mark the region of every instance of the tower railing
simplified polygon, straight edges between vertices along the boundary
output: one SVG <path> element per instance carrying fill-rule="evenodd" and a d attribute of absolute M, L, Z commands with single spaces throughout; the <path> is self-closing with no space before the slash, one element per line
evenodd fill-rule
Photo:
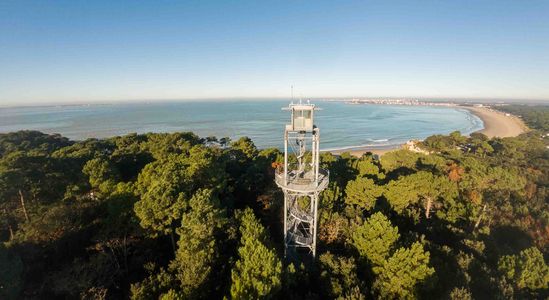
<path fill-rule="evenodd" d="M 329 182 L 329 171 L 324 169 L 318 169 L 318 174 L 316 177 L 313 169 L 303 174 L 303 176 L 299 176 L 295 171 L 291 170 L 284 174 L 284 168 L 280 167 L 275 170 L 275 182 L 280 188 L 285 189 L 296 192 L 307 192 L 305 193 L 320 191 L 324 190 L 327 186 Z M 317 179 L 315 182 L 315 176 Z"/>

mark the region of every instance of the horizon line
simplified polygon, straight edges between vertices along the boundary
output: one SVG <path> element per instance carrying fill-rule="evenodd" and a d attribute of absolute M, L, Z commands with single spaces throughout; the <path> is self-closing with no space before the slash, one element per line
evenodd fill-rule
<path fill-rule="evenodd" d="M 185 102 L 206 101 L 239 100 L 255 100 L 259 101 L 276 100 L 292 100 L 291 96 L 286 97 L 260 96 L 228 96 L 226 97 L 189 97 L 173 98 L 147 98 L 96 100 L 85 100 L 38 102 L 0 104 L 0 108 L 34 107 L 84 105 L 104 105 L 122 103 L 143 103 L 154 102 L 158 103 L 167 102 Z M 438 97 L 422 96 L 420 97 L 414 96 L 333 96 L 331 97 L 301 97 L 302 100 L 318 100 L 322 101 L 331 100 L 348 100 L 357 99 L 361 100 L 376 99 L 392 99 L 415 100 L 442 102 L 465 102 L 469 101 L 490 102 L 525 102 L 521 104 L 545 103 L 549 104 L 549 98 L 514 98 L 492 97 Z M 300 100 L 294 97 L 294 101 Z"/>

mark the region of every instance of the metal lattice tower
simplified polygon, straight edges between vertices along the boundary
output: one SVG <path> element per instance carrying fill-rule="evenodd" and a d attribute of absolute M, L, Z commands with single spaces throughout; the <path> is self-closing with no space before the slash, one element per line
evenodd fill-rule
<path fill-rule="evenodd" d="M 282 109 L 291 111 L 291 124 L 286 125 L 284 136 L 284 166 L 277 169 L 275 177 L 276 184 L 284 191 L 284 229 L 285 255 L 294 257 L 299 253 L 305 251 L 311 253 L 314 258 L 316 251 L 317 227 L 319 193 L 325 189 L 329 181 L 329 172 L 319 168 L 319 145 L 320 139 L 319 130 L 313 123 L 314 112 L 319 109 L 313 104 L 292 104 Z"/>

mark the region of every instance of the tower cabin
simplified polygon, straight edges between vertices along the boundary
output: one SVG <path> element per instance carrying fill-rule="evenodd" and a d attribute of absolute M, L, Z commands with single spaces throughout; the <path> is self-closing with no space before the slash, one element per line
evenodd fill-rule
<path fill-rule="evenodd" d="M 313 120 L 313 116 L 315 108 L 315 104 L 302 105 L 304 104 L 299 104 L 295 105 L 288 106 L 291 111 L 291 124 L 287 124 L 287 131 L 303 132 L 301 131 L 308 132 L 312 132 L 314 127 Z"/>

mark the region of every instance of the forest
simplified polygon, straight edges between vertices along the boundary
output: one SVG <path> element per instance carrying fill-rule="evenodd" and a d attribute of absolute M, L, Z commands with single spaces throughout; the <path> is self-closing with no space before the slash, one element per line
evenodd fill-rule
<path fill-rule="evenodd" d="M 399 150 L 377 157 L 370 154 L 357 158 L 347 153 L 337 156 L 321 153 L 321 165 L 330 171 L 330 185 L 320 196 L 319 244 L 316 258 L 310 262 L 288 261 L 283 257 L 282 216 L 283 194 L 274 183 L 274 168 L 284 157 L 278 149 L 258 149 L 251 139 L 245 137 L 232 141 L 228 138 L 200 137 L 190 132 L 133 134 L 105 139 L 70 140 L 60 135 L 29 131 L 0 134 L 0 299 L 376 299 L 546 299 L 549 295 L 549 167 L 548 108 L 519 106 L 506 108 L 522 116 L 532 130 L 515 138 L 489 138 L 477 132 L 466 137 L 458 132 L 428 137 L 420 146 L 430 154 Z"/>

